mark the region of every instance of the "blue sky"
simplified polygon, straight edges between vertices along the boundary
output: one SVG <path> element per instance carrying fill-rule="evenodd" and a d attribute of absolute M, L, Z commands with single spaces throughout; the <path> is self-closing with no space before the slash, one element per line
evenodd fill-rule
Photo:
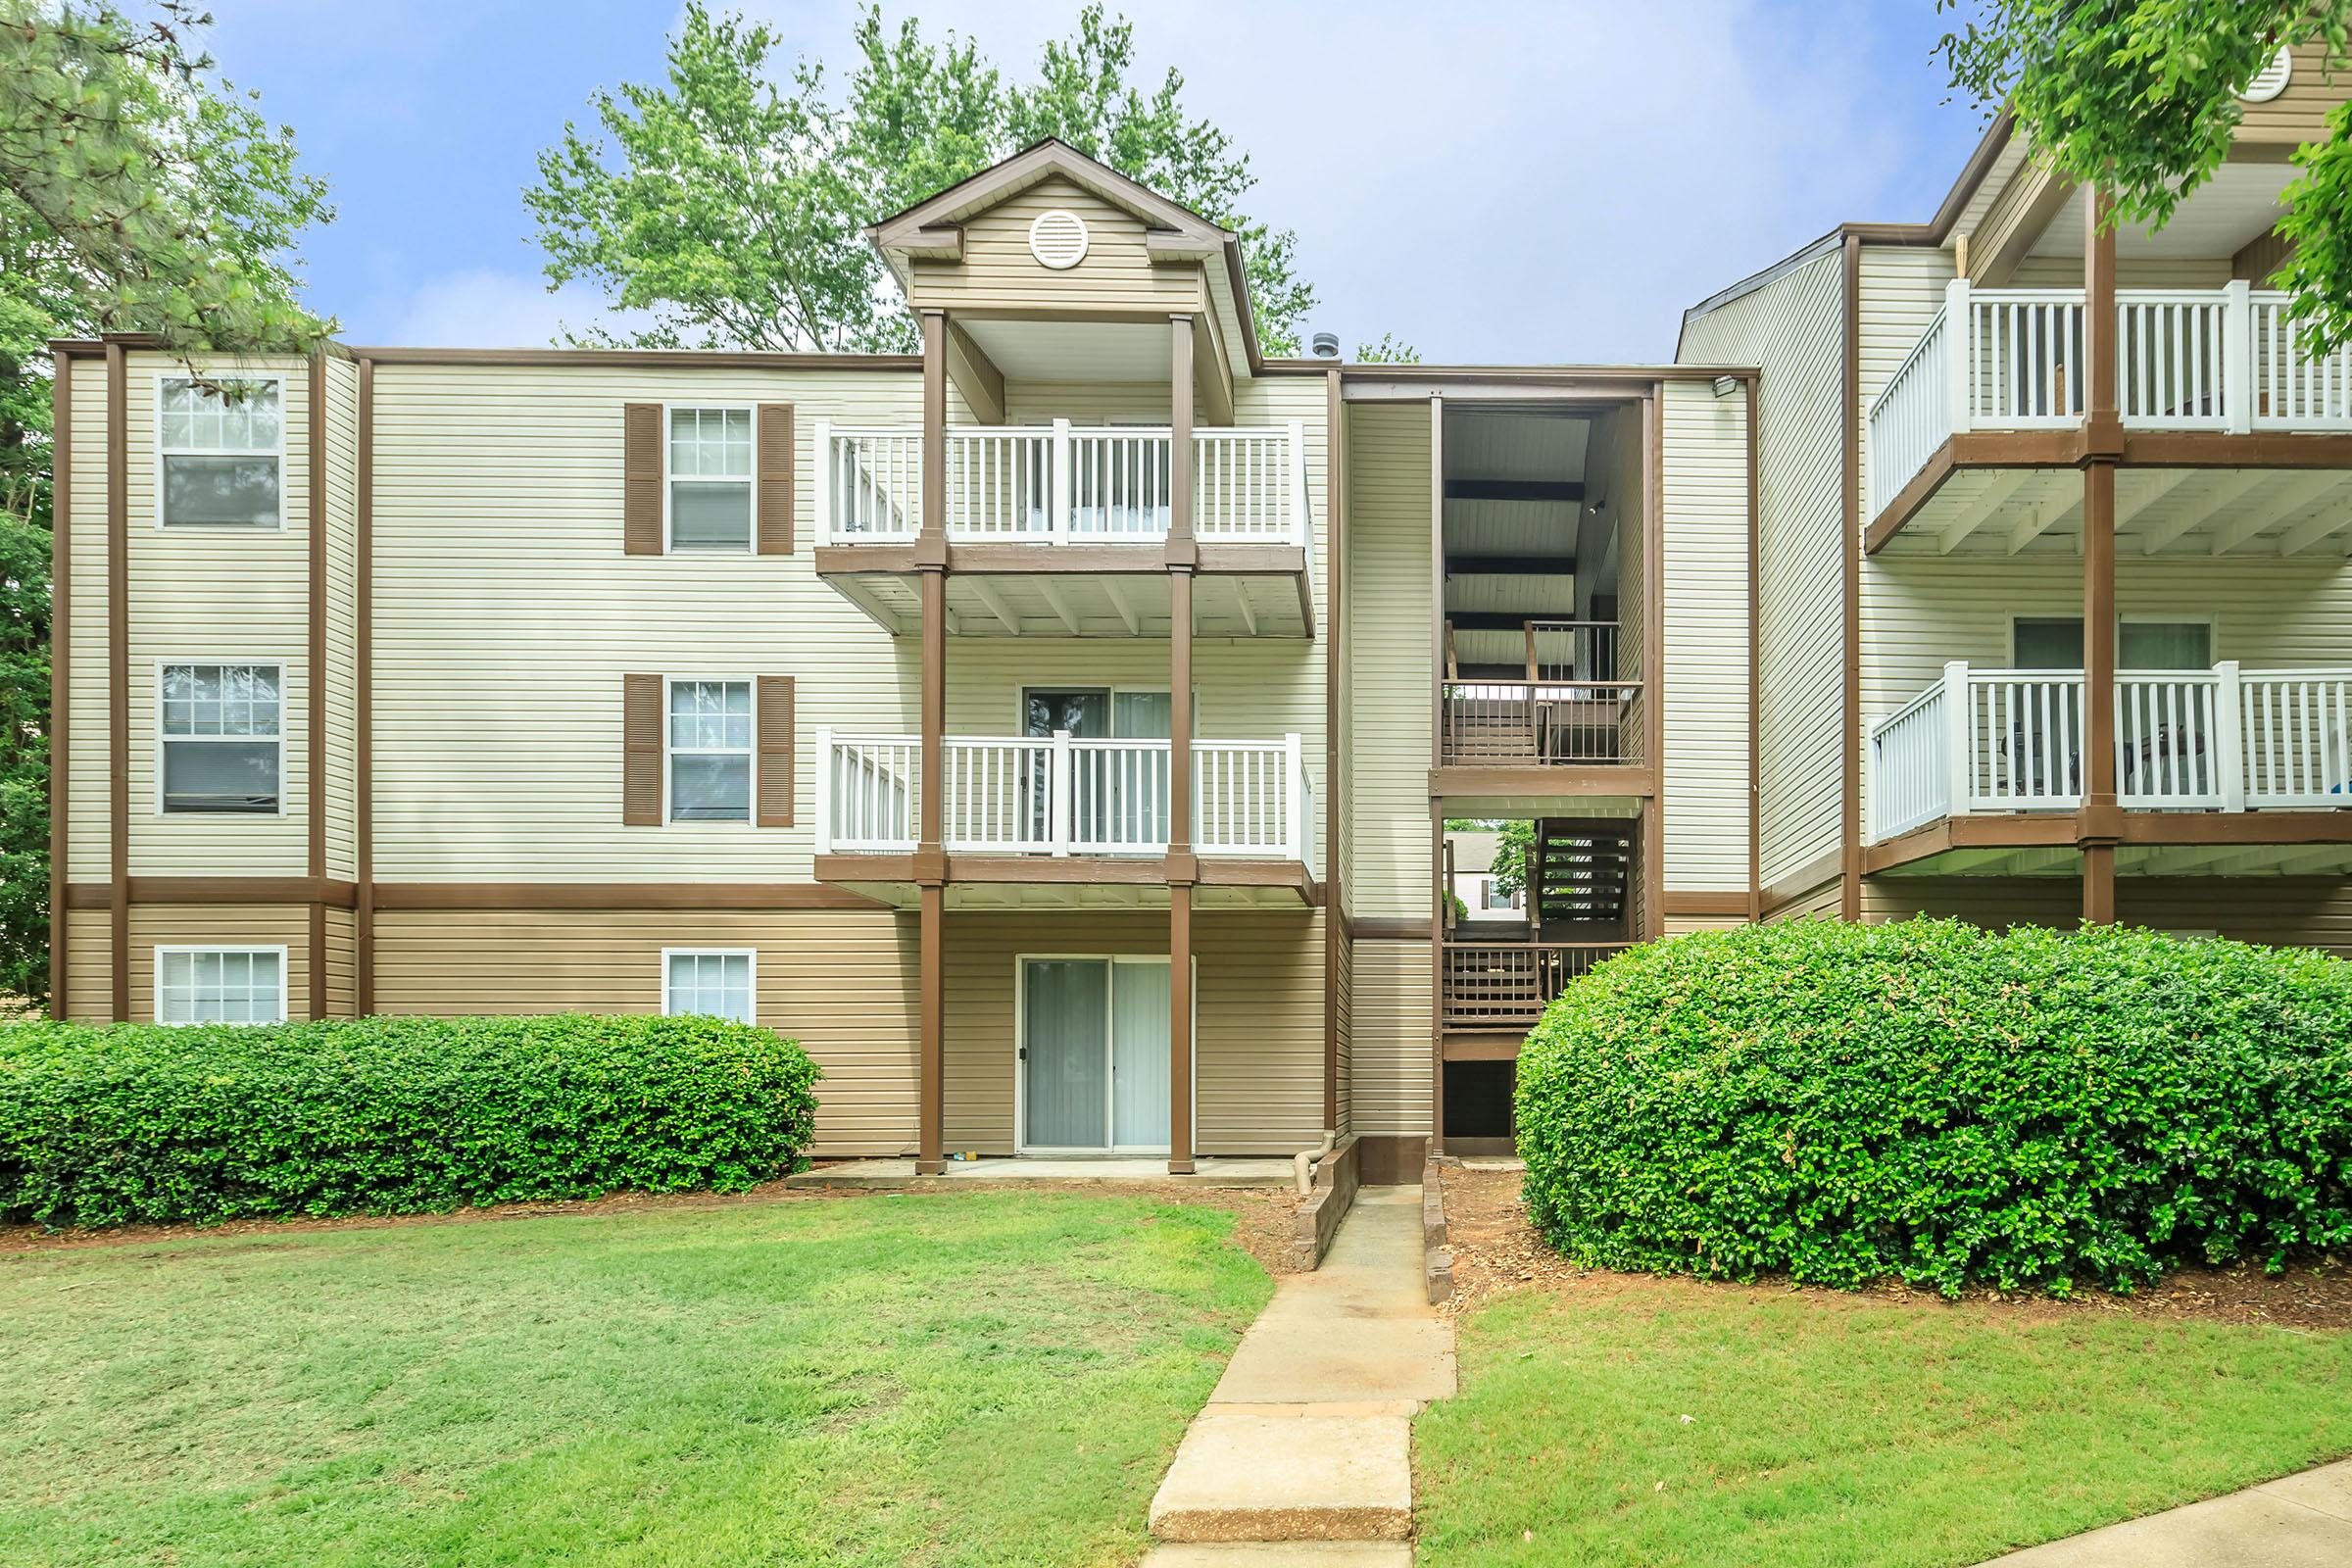
<path fill-rule="evenodd" d="M 1930 50 L 1943 29 L 1933 0 L 1584 0 L 1286 5 L 1273 0 L 1130 0 L 1145 64 L 1183 69 L 1192 112 L 1212 117 L 1253 157 L 1256 215 L 1298 231 L 1300 264 L 1322 296 L 1312 323 L 1354 343 L 1393 329 L 1435 362 L 1595 362 L 1669 358 L 1681 309 L 1845 220 L 1903 220 L 1929 218 L 1982 128 L 1973 107 L 1949 102 Z M 535 160 L 598 85 L 656 78 L 680 5 L 620 0 L 376 0 L 376 4 L 217 0 L 210 46 L 222 71 L 295 130 L 308 167 L 330 179 L 340 217 L 305 246 L 312 307 L 340 318 L 346 342 L 455 345 L 536 344 L 597 311 L 593 293 L 547 294 L 521 198 Z M 1007 74 L 1027 74 L 1042 39 L 1067 30 L 1078 0 L 929 0 L 885 11 L 970 33 Z M 738 0 L 815 59 L 844 60 L 853 0 Z"/>

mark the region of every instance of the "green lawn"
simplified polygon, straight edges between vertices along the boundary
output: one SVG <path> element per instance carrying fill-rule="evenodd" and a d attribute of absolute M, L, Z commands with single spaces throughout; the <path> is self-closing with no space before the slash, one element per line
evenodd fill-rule
<path fill-rule="evenodd" d="M 1100 1197 L 982 1193 L 640 1209 L 482 1222 L 270 1233 L 0 1255 L 0 1564 L 46 1565 L 456 1565 L 1102 1564 L 1131 1561 L 1144 1545 L 1143 1513 L 1175 1445 L 1271 1284 L 1216 1208 Z"/>
<path fill-rule="evenodd" d="M 1638 1282 L 1624 1289 L 1515 1294 L 1472 1312 L 1461 1325 L 1462 1396 L 1435 1405 L 1415 1423 L 1424 1568 L 1642 1564 L 1648 1568 L 1943 1568 L 2241 1487 L 2352 1451 L 2352 1336 L 2149 1319 L 2087 1310 L 2028 1316 L 1993 1305 L 1904 1305 L 1674 1282 Z"/>

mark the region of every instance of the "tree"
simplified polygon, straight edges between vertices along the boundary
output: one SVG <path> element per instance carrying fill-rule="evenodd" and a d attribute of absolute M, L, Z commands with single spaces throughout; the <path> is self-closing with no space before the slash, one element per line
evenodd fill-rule
<path fill-rule="evenodd" d="M 2344 51 L 2352 0 L 1973 0 L 1979 15 L 1938 44 L 1956 85 L 1988 109 L 2006 105 L 2036 153 L 2073 180 L 2112 189 L 2119 220 L 2161 226 L 2225 159 L 2242 114 L 2238 94 L 2280 48 L 2324 42 L 2333 58 Z M 2328 137 L 2293 154 L 2300 174 L 2283 195 L 2288 210 L 2276 231 L 2292 244 L 2289 259 L 2272 281 L 2294 296 L 2289 308 L 2316 353 L 2352 341 L 2352 105 L 2338 105 L 2327 119 Z M 1937 11 L 1957 8 L 1961 0 L 1937 0 Z"/>
<path fill-rule="evenodd" d="M 1481 819 L 1446 819 L 1445 828 L 1449 832 L 1492 831 L 1498 835 L 1496 847 L 1490 865 L 1486 867 L 1462 866 L 1456 868 L 1464 874 L 1493 874 L 1497 894 L 1507 899 L 1515 898 L 1526 888 L 1528 869 L 1534 847 L 1535 822 L 1530 820 Z"/>
<path fill-rule="evenodd" d="M 690 0 L 661 85 L 630 84 L 593 96 L 594 132 L 570 124 L 539 161 L 540 183 L 527 191 L 552 286 L 586 279 L 645 325 L 576 335 L 575 341 L 780 349 L 905 351 L 917 342 L 914 326 L 862 235 L 863 227 L 1049 135 L 1148 184 L 1241 236 L 1260 346 L 1267 354 L 1294 355 L 1315 292 L 1297 272 L 1295 233 L 1250 219 L 1241 207 L 1256 178 L 1226 133 L 1184 110 L 1182 74 L 1172 70 L 1149 93 L 1134 84 L 1133 24 L 1091 2 L 1080 12 L 1074 34 L 1045 46 L 1034 82 L 1008 83 L 966 36 L 927 42 L 912 20 L 887 29 L 877 4 L 865 7 L 855 29 L 856 65 L 837 103 L 821 64 L 800 59 L 780 82 L 769 75 L 775 31 Z"/>
<path fill-rule="evenodd" d="M 109 6 L 0 0 L 0 990 L 37 1000 L 46 994 L 51 438 L 50 338 L 112 331 L 145 331 L 182 355 L 303 349 L 332 329 L 300 307 L 294 244 L 305 227 L 332 218 L 322 183 L 297 171 L 291 132 L 271 125 L 186 40 L 208 18 L 166 3 L 155 21 L 136 24 Z"/>

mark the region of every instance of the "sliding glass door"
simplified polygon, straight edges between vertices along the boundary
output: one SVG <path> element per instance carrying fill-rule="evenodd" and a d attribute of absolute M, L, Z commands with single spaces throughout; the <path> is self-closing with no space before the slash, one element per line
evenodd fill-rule
<path fill-rule="evenodd" d="M 1017 1142 L 1021 1152 L 1089 1152 L 1164 1151 L 1168 1146 L 1170 1106 L 1170 988 L 1166 958 L 1069 957 L 1020 959 L 1018 1062 L 1021 1121 Z"/>

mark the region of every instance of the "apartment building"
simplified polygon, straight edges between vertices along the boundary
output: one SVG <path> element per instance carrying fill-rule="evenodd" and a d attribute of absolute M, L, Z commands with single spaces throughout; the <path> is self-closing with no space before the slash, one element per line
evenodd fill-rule
<path fill-rule="evenodd" d="M 2341 96 L 2300 58 L 2254 83 L 2236 155 L 2162 233 L 2106 229 L 1997 122 L 1932 223 L 1849 225 L 1689 312 L 1673 366 L 1361 366 L 1259 352 L 1236 236 L 1056 142 L 1037 145 L 870 231 L 923 329 L 913 356 L 339 347 L 306 359 L 189 367 L 130 338 L 59 344 L 54 1005 L 63 1016 L 148 1020 L 595 1009 L 722 1012 L 796 1035 L 821 1063 L 821 1155 L 1130 1155 L 1173 1168 L 1356 1138 L 1367 1180 L 1415 1171 L 1426 1151 L 1507 1148 L 1512 1063 L 1544 1001 L 1623 945 L 1700 927 L 1804 914 L 2108 920 L 2349 948 L 2352 356 L 2306 357 L 2264 279 L 2287 149 Z M 1535 823 L 1522 918 L 1449 924 L 1446 821 Z"/>
<path fill-rule="evenodd" d="M 2281 295 L 2263 287 L 2283 258 L 2273 232 L 2295 145 L 2318 138 L 2346 85 L 2310 50 L 2280 56 L 2246 89 L 2231 154 L 2162 229 L 2096 223 L 2100 198 L 2053 174 L 2004 120 L 1994 122 L 1929 223 L 1850 223 L 1687 313 L 1681 354 L 1758 367 L 1757 713 L 1761 905 L 1766 917 L 1813 911 L 1878 920 L 1925 910 L 1996 922 L 2107 920 L 2352 951 L 2352 355 L 2307 353 Z"/>

